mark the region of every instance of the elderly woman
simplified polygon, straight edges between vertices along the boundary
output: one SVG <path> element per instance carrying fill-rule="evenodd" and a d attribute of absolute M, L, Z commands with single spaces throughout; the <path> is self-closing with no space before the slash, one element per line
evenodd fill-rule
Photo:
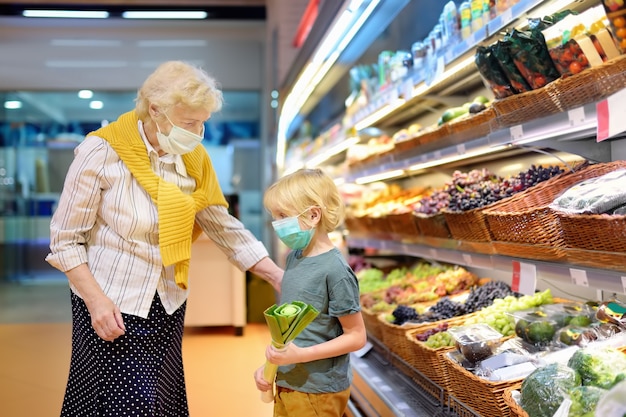
<path fill-rule="evenodd" d="M 279 290 L 283 271 L 269 258 L 265 247 L 230 214 L 207 152 L 200 144 L 203 138 L 204 124 L 222 105 L 222 95 L 214 80 L 202 70 L 184 62 L 174 61 L 161 64 L 146 80 L 138 92 L 135 110 L 121 115 L 119 119 L 91 133 L 75 150 L 75 158 L 68 171 L 63 190 L 51 223 L 51 252 L 46 259 L 53 266 L 66 274 L 70 283 L 73 327 L 71 364 L 61 416 L 188 416 L 188 409 L 181 352 L 191 242 L 202 232 L 206 233 L 241 270 L 252 270 Z"/>

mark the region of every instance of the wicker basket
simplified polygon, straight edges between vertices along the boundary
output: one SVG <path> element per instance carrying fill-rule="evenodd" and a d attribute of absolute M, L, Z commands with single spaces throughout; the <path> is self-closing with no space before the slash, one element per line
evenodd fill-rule
<path fill-rule="evenodd" d="M 492 122 L 496 117 L 496 111 L 490 106 L 480 112 L 458 120 L 453 120 L 448 123 L 450 132 L 454 142 L 462 142 L 482 137 L 491 133 L 492 126 Z"/>
<path fill-rule="evenodd" d="M 452 236 L 455 240 L 467 241 L 488 242 L 492 240 L 485 217 L 483 213 L 488 206 L 477 208 L 470 210 L 458 212 L 444 210 L 443 213 Z"/>
<path fill-rule="evenodd" d="M 520 193 L 505 202 L 484 211 L 490 232 L 494 240 L 493 247 L 497 254 L 510 256 L 553 261 L 560 261 L 566 258 L 565 243 L 559 219 L 555 212 L 548 207 L 558 195 L 573 185 L 585 179 L 596 177 L 612 171 L 626 165 L 626 161 L 615 161 L 615 162 L 595 164 L 580 167 L 574 171 L 561 174 Z"/>
<path fill-rule="evenodd" d="M 415 215 L 414 219 L 420 232 L 423 236 L 441 238 L 447 239 L 451 237 L 450 230 L 446 222 L 445 216 L 441 213 L 427 216 L 419 213 Z"/>
<path fill-rule="evenodd" d="M 413 348 L 411 343 L 406 336 L 407 332 L 412 331 L 425 329 L 431 326 L 446 322 L 450 325 L 455 325 L 460 324 L 466 319 L 463 317 L 455 317 L 450 319 L 433 322 L 415 323 L 406 323 L 402 325 L 397 325 L 390 322 L 385 319 L 384 315 L 380 315 L 378 318 L 381 323 L 383 344 L 387 346 L 390 350 L 408 363 L 412 363 L 412 358 L 414 354 Z"/>
<path fill-rule="evenodd" d="M 550 84 L 550 88 L 556 91 L 560 107 L 564 110 L 569 110 L 590 103 L 596 102 L 606 98 L 610 95 L 626 87 L 626 56 L 622 55 L 597 67 L 590 68 L 578 74 L 568 77 L 559 79 Z"/>
<path fill-rule="evenodd" d="M 394 154 L 402 153 L 420 146 L 435 142 L 441 139 L 448 137 L 450 134 L 450 129 L 449 124 L 445 123 L 425 132 L 419 134 L 407 140 L 396 142 L 394 146 Z"/>
<path fill-rule="evenodd" d="M 511 417 L 529 417 L 527 413 L 522 408 L 512 396 L 512 392 L 520 389 L 522 383 L 519 383 L 512 386 L 506 388 L 503 392 L 503 399 L 506 404 L 509 408 Z"/>
<path fill-rule="evenodd" d="M 406 213 L 390 214 L 386 216 L 390 226 L 391 230 L 395 235 L 406 238 L 412 238 L 421 235 L 415 220 L 415 213 L 411 211 Z"/>
<path fill-rule="evenodd" d="M 372 337 L 381 342 L 383 341 L 382 324 L 378 317 L 382 313 L 374 312 L 369 309 L 362 307 L 361 310 L 367 334 L 370 337 Z"/>
<path fill-rule="evenodd" d="M 443 356 L 448 352 L 453 351 L 456 347 L 444 347 L 436 349 L 431 348 L 424 343 L 416 339 L 416 334 L 435 328 L 440 324 L 435 323 L 423 327 L 419 329 L 412 329 L 406 332 L 405 335 L 413 352 L 407 361 L 410 365 L 419 371 L 436 384 L 444 389 L 444 400 L 447 396 L 449 381 L 447 369 Z M 463 322 L 460 322 L 455 325 L 462 325 Z"/>
<path fill-rule="evenodd" d="M 491 122 L 491 130 L 497 130 L 506 128 L 563 111 L 558 99 L 558 92 L 550 84 L 542 88 L 518 94 L 494 101 L 492 105 L 495 112 L 495 117 Z"/>
<path fill-rule="evenodd" d="M 586 266 L 626 271 L 626 215 L 590 214 L 571 214 L 556 212 L 562 229 L 565 243 L 568 247 L 566 251 L 568 261 Z"/>
<path fill-rule="evenodd" d="M 448 355 L 444 355 L 443 359 L 447 369 L 449 381 L 449 393 L 483 417 L 510 417 L 510 409 L 504 400 L 503 395 L 505 390 L 509 387 L 519 385 L 524 378 L 507 381 L 489 381 L 476 376 L 448 357 Z"/>

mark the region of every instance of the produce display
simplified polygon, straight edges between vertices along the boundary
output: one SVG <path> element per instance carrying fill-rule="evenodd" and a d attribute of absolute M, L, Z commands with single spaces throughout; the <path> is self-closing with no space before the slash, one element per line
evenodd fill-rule
<path fill-rule="evenodd" d="M 554 417 L 557 410 L 562 411 L 569 417 L 578 417 L 609 416 L 609 414 L 595 414 L 596 410 L 611 391 L 610 390 L 626 378 L 626 356 L 623 352 L 607 347 L 600 348 L 584 348 L 576 350 L 565 364 L 557 362 L 540 367 L 525 378 L 522 383 L 520 391 L 520 406 L 528 413 L 529 417 Z M 572 401 L 568 408 L 565 399 Z"/>

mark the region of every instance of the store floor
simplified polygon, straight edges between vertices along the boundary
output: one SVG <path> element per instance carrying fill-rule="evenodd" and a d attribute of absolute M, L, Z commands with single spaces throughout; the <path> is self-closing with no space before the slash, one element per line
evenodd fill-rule
<path fill-rule="evenodd" d="M 68 291 L 66 282 L 50 282 L 43 283 L 15 284 L 0 284 L 0 415 L 4 417 L 58 417 L 69 366 L 71 329 Z M 183 352 L 191 417 L 269 417 L 272 413 L 272 406 L 261 401 L 252 376 L 255 369 L 264 362 L 263 351 L 269 340 L 269 333 L 264 324 L 250 323 L 245 327 L 243 336 L 235 336 L 231 327 L 197 328 L 187 328 L 183 342 Z"/>

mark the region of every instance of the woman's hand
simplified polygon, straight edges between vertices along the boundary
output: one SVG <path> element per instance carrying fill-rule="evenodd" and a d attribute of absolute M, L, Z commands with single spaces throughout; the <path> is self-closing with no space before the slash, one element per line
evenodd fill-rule
<path fill-rule="evenodd" d="M 270 344 L 266 349 L 266 359 L 270 362 L 277 365 L 286 365 L 304 362 L 306 361 L 303 356 L 305 351 L 303 348 L 300 348 L 292 342 L 287 344 L 284 348 L 277 348 Z"/>
<path fill-rule="evenodd" d="M 125 333 L 125 328 L 119 307 L 112 302 L 109 298 L 103 295 L 92 301 L 87 305 L 91 318 L 92 326 L 100 338 L 106 341 L 112 341 Z"/>

